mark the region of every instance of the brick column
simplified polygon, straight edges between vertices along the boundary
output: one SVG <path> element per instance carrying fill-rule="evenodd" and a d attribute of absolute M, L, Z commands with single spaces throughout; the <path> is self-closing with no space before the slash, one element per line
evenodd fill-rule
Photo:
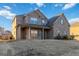
<path fill-rule="evenodd" d="M 31 39 L 31 28 L 29 26 L 29 39 Z"/>
<path fill-rule="evenodd" d="M 21 37 L 21 28 L 22 27 L 18 26 L 16 31 L 17 31 L 16 35 L 16 39 L 19 39 L 20 41 Z"/>
<path fill-rule="evenodd" d="M 43 35 L 42 33 L 43 36 L 42 36 L 44 40 L 44 27 L 42 30 Z"/>

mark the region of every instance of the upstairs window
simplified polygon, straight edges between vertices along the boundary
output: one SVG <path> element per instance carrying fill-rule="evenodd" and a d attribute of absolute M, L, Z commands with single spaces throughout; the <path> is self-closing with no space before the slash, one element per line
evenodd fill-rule
<path fill-rule="evenodd" d="M 31 17 L 30 22 L 32 24 L 43 25 L 47 24 L 46 23 L 45 20 L 37 18 Z"/>
<path fill-rule="evenodd" d="M 60 32 L 58 29 L 57 33 L 59 34 Z"/>
<path fill-rule="evenodd" d="M 45 22 L 46 21 L 42 20 L 42 23 L 45 24 Z"/>
<path fill-rule="evenodd" d="M 46 25 L 46 21 L 44 20 L 42 20 L 42 24 L 45 25 Z"/>
<path fill-rule="evenodd" d="M 66 31 L 64 31 L 64 34 L 67 35 Z"/>
<path fill-rule="evenodd" d="M 59 22 L 62 24 L 64 24 L 64 21 L 62 20 Z"/>
<path fill-rule="evenodd" d="M 37 18 L 33 18 L 32 16 L 30 23 L 33 24 L 37 24 Z"/>

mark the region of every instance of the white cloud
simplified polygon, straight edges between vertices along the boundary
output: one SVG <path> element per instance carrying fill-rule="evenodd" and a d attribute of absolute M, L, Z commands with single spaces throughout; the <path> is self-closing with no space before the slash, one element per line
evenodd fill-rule
<path fill-rule="evenodd" d="M 62 7 L 64 5 L 62 4 L 56 4 L 53 6 L 58 7 Z"/>
<path fill-rule="evenodd" d="M 74 19 L 70 19 L 69 22 L 71 24 L 75 22 L 79 22 L 79 18 L 72 18 Z"/>
<path fill-rule="evenodd" d="M 37 3 L 35 4 L 39 7 L 45 6 L 45 4 L 43 3 Z"/>
<path fill-rule="evenodd" d="M 11 12 L 10 8 L 11 9 L 9 6 L 3 6 L 2 10 L 1 8 L 0 11 L 0 16 L 2 16 L 6 18 L 7 19 L 12 19 L 16 14 Z"/>
<path fill-rule="evenodd" d="M 11 8 L 8 6 L 3 6 L 4 9 L 10 10 Z"/>
<path fill-rule="evenodd" d="M 33 9 L 35 10 L 39 9 L 37 8 Z"/>
<path fill-rule="evenodd" d="M 77 4 L 75 3 L 68 3 L 67 5 L 66 3 L 62 9 L 63 10 L 65 10 L 73 7 Z"/>

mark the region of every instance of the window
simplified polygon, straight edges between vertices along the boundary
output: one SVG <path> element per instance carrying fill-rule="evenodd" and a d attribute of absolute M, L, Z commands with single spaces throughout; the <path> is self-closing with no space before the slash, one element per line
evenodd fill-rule
<path fill-rule="evenodd" d="M 57 30 L 58 34 L 60 33 L 59 29 L 58 32 Z"/>
<path fill-rule="evenodd" d="M 31 17 L 30 22 L 32 24 L 42 25 L 46 24 L 45 20 L 33 17 Z"/>
<path fill-rule="evenodd" d="M 45 25 L 46 24 L 45 20 L 42 20 L 42 24 Z"/>
<path fill-rule="evenodd" d="M 42 19 L 42 23 L 45 23 L 44 19 L 43 21 Z"/>
<path fill-rule="evenodd" d="M 61 24 L 65 23 L 63 22 L 65 21 L 61 20 Z"/>
<path fill-rule="evenodd" d="M 38 31 L 36 30 L 31 30 L 31 38 L 33 39 L 37 38 Z"/>
<path fill-rule="evenodd" d="M 67 34 L 65 30 L 64 32 L 65 36 Z"/>
<path fill-rule="evenodd" d="M 30 23 L 33 24 L 37 24 L 37 18 L 33 18 L 32 16 Z"/>

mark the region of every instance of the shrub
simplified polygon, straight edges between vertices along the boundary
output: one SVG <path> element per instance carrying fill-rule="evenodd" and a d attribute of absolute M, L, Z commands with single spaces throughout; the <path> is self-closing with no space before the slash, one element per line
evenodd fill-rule
<path fill-rule="evenodd" d="M 59 33 L 56 37 L 53 38 L 55 39 L 59 39 L 57 40 L 61 39 L 61 37 Z"/>
<path fill-rule="evenodd" d="M 61 36 L 58 34 L 59 35 L 55 37 L 55 39 L 60 40 L 73 40 L 74 38 L 74 36 L 73 35 L 69 36 L 65 35 L 66 36 Z"/>
<path fill-rule="evenodd" d="M 62 39 L 67 40 L 69 40 L 69 36 L 65 35 L 65 37 L 64 35 Z"/>
<path fill-rule="evenodd" d="M 71 40 L 75 39 L 74 38 L 74 35 L 72 35 L 68 38 Z"/>

